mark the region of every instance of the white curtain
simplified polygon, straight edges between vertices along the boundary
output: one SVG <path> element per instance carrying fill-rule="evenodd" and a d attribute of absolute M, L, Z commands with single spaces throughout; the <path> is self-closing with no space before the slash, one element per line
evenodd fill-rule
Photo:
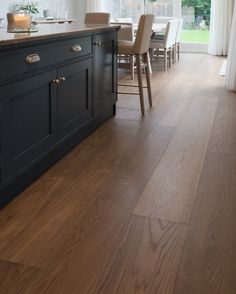
<path fill-rule="evenodd" d="M 108 0 L 86 0 L 86 12 L 103 12 L 107 11 Z"/>
<path fill-rule="evenodd" d="M 232 26 L 230 37 L 229 50 L 227 65 L 226 76 L 226 87 L 227 89 L 236 91 L 236 6 L 235 4 L 234 10 Z"/>
<path fill-rule="evenodd" d="M 234 2 L 234 0 L 212 0 L 211 17 L 210 41 L 209 44 L 209 53 L 215 55 L 227 55 L 228 51 L 229 41 L 229 37 L 231 28 Z"/>

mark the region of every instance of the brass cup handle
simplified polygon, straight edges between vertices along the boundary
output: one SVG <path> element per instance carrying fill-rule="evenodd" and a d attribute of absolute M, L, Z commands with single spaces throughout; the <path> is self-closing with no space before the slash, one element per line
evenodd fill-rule
<path fill-rule="evenodd" d="M 71 48 L 71 51 L 77 53 L 81 52 L 82 51 L 82 47 L 80 45 L 76 44 L 77 45 L 73 45 Z"/>
<path fill-rule="evenodd" d="M 94 42 L 94 45 L 97 46 L 101 46 L 102 44 L 102 42 Z"/>
<path fill-rule="evenodd" d="M 27 64 L 31 64 L 35 63 L 40 62 L 40 56 L 37 54 L 31 54 L 26 57 L 26 62 Z"/>
<path fill-rule="evenodd" d="M 56 85 L 60 84 L 60 80 L 58 78 L 53 80 L 52 81 L 53 84 L 58 84 Z"/>
<path fill-rule="evenodd" d="M 59 77 L 59 81 L 61 82 L 65 82 L 66 80 L 66 78 L 64 77 Z"/>

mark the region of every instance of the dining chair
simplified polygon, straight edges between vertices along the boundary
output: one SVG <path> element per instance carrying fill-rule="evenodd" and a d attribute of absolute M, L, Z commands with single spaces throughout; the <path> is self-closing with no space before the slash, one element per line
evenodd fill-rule
<path fill-rule="evenodd" d="M 175 51 L 175 60 L 178 59 L 179 61 L 180 57 L 180 44 L 181 38 L 183 27 L 183 19 L 179 19 L 178 29 L 177 32 L 176 36 Z"/>
<path fill-rule="evenodd" d="M 169 21 L 168 20 L 165 32 L 163 38 L 157 39 L 155 39 L 155 36 L 151 38 L 150 47 L 150 49 L 152 49 L 156 50 L 158 56 L 162 53 L 163 53 L 164 59 L 164 70 L 166 71 L 168 68 L 168 60 L 169 62 L 169 67 L 171 67 L 172 66 L 173 54 L 175 46 L 176 40 L 176 36 L 178 28 L 178 23 L 180 22 L 177 19 Z"/>
<path fill-rule="evenodd" d="M 139 22 L 136 36 L 135 41 L 126 41 L 122 40 L 118 41 L 118 54 L 133 56 L 135 57 L 137 65 L 138 85 L 129 85 L 119 84 L 119 86 L 138 87 L 139 91 L 138 93 L 126 92 L 118 92 L 118 94 L 122 94 L 139 95 L 141 112 L 143 116 L 145 112 L 144 99 L 144 94 L 143 89 L 147 87 L 148 93 L 149 105 L 152 106 L 152 97 L 151 84 L 149 64 L 148 59 L 150 39 L 151 39 L 153 20 L 155 15 L 147 14 L 145 15 L 141 15 Z M 145 71 L 147 86 L 143 86 L 142 75 L 142 70 L 144 67 Z"/>
<path fill-rule="evenodd" d="M 92 12 L 90 13 L 86 13 L 85 16 L 84 23 L 87 24 L 97 24 L 110 25 L 110 13 L 98 12 Z"/>

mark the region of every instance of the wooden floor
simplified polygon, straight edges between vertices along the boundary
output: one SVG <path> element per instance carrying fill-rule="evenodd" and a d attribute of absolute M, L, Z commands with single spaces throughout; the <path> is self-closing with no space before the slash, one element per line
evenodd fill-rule
<path fill-rule="evenodd" d="M 146 99 L 146 116 L 141 118 L 138 98 L 132 95 L 120 97 L 116 117 L 106 123 L 54 166 L 10 204 L 0 211 L 0 294 L 97 294 L 107 294 L 236 294 L 236 94 L 224 90 L 224 78 L 218 75 L 223 59 L 206 55 L 183 54 L 180 62 L 167 72 L 162 72 L 158 66 L 154 65 L 152 78 L 154 105 L 150 110 Z M 125 75 L 123 82 L 130 82 Z"/>

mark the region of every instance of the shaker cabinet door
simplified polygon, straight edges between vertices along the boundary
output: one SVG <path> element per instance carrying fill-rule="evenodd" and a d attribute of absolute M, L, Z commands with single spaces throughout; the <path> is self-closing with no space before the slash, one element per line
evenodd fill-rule
<path fill-rule="evenodd" d="M 56 75 L 56 70 L 44 73 L 4 86 L 0 88 L 1 106 L 1 149 L 3 162 L 2 163 L 2 179 L 5 179 L 29 165 L 47 151 L 51 146 L 55 144 L 57 137 L 57 86 L 52 82 Z"/>
<path fill-rule="evenodd" d="M 92 117 L 92 57 L 63 67 L 58 70 L 58 78 L 60 79 L 60 83 L 58 86 L 58 98 L 59 120 L 59 129 L 60 137 L 63 137 L 72 132 L 76 130 Z"/>
<path fill-rule="evenodd" d="M 116 32 L 106 33 L 95 35 L 94 40 L 94 93 L 94 100 L 95 112 L 97 113 L 101 111 L 108 105 L 114 104 L 117 98 L 116 79 L 117 79 L 116 62 Z"/>

